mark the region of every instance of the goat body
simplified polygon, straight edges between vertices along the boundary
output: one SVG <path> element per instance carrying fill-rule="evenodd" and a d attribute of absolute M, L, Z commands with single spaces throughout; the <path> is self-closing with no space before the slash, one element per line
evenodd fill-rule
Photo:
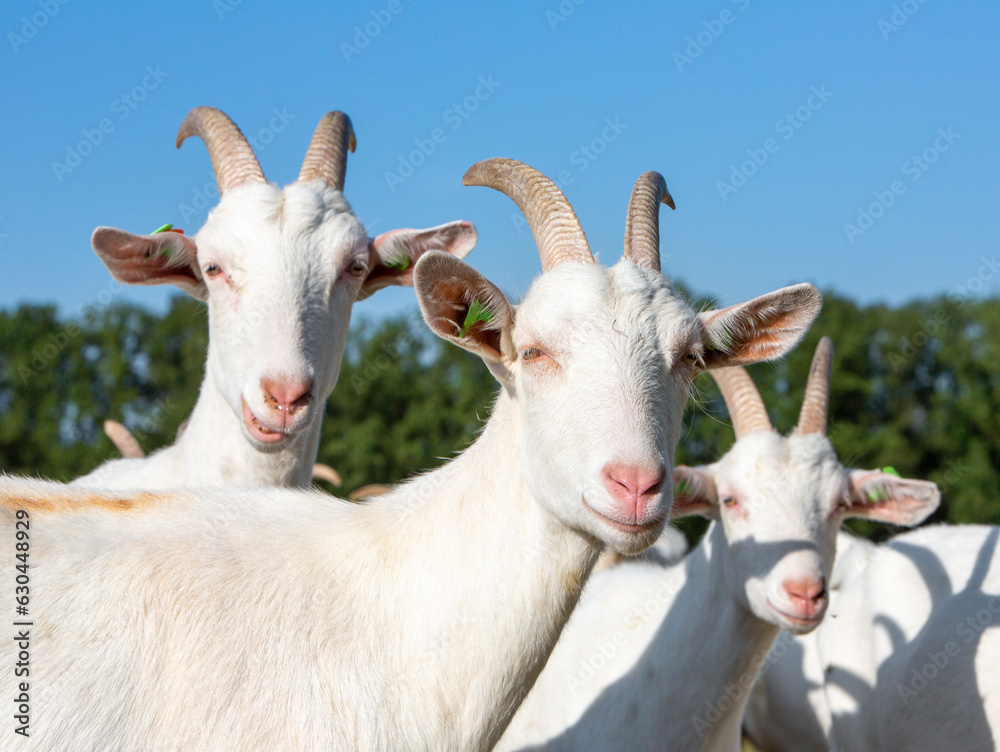
<path fill-rule="evenodd" d="M 438 335 L 481 356 L 503 387 L 491 417 L 478 441 L 452 462 L 363 506 L 290 489 L 209 489 L 119 494 L 71 489 L 55 484 L 13 479 L 0 480 L 0 504 L 9 530 L 27 513 L 30 523 L 33 600 L 32 748 L 47 750 L 107 749 L 376 750 L 488 750 L 494 745 L 548 656 L 603 545 L 634 554 L 658 539 L 672 502 L 668 479 L 690 381 L 703 368 L 777 357 L 795 344 L 819 311 L 819 295 L 809 284 L 793 287 L 723 310 L 694 314 L 659 271 L 658 250 L 640 238 L 657 216 L 630 223 L 637 241 L 611 269 L 595 263 L 574 213 L 554 184 L 526 165 L 496 158 L 473 166 L 465 181 L 504 189 L 523 209 L 535 236 L 544 271 L 516 310 L 498 289 L 469 266 L 444 252 L 424 253 L 412 273 L 424 319 Z M 0 749 L 22 749 L 12 733 L 0 740 Z M 7 640 L 0 655 L 12 662 L 16 645 Z"/>
<path fill-rule="evenodd" d="M 676 467 L 674 517 L 698 513 L 714 520 L 700 543 L 684 560 L 669 567 L 633 561 L 595 574 L 545 668 L 496 749 L 560 752 L 572 750 L 739 750 L 742 714 L 754 681 L 782 627 L 799 634 L 817 628 L 827 605 L 826 582 L 832 569 L 836 531 L 845 516 L 861 516 L 914 525 L 935 509 L 940 497 L 935 485 L 871 471 L 848 471 L 841 466 L 825 433 L 832 345 L 825 337 L 817 348 L 797 431 L 783 438 L 771 428 L 763 402 L 743 368 L 714 371 L 733 419 L 738 441 L 716 464 L 698 468 Z"/>
<path fill-rule="evenodd" d="M 878 546 L 842 534 L 841 539 L 853 555 L 843 563 L 839 586 L 832 593 L 829 617 L 816 632 L 793 639 L 794 658 L 775 662 L 775 670 L 757 685 L 744 722 L 752 738 L 765 749 L 777 751 L 828 746 L 839 751 L 896 750 L 919 752 L 947 749 L 1000 749 L 1000 558 L 996 554 L 1000 528 L 974 525 L 940 525 L 900 535 Z"/>

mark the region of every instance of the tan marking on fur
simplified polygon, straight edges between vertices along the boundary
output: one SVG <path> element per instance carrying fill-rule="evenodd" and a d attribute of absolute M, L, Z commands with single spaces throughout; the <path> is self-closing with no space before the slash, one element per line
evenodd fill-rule
<path fill-rule="evenodd" d="M 94 507 L 115 512 L 126 512 L 133 511 L 160 503 L 169 498 L 169 495 L 143 492 L 121 497 L 108 496 L 89 492 L 64 493 L 53 496 L 33 496 L 13 495 L 0 497 L 0 507 L 11 511 L 26 510 L 30 512 L 51 513 L 55 514 L 72 512 Z"/>

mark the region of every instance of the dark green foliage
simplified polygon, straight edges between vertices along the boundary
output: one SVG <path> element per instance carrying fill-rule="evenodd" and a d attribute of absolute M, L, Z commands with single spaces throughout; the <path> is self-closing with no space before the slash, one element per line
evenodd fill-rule
<path fill-rule="evenodd" d="M 905 476 L 930 479 L 940 484 L 945 499 L 934 520 L 1000 523 L 1000 435 L 994 420 L 1000 409 L 1000 300 L 941 298 L 890 308 L 880 305 L 864 306 L 827 292 L 822 313 L 803 344 L 781 362 L 750 367 L 777 429 L 787 433 L 796 423 L 813 350 L 820 336 L 831 336 L 836 349 L 829 434 L 845 466 L 873 468 L 892 465 Z M 52 307 L 26 306 L 0 314 L 0 469 L 68 480 L 116 454 L 100 428 L 104 418 L 122 419 L 148 451 L 173 441 L 176 429 L 193 406 L 202 375 L 208 328 L 202 304 L 178 296 L 162 318 L 128 305 L 93 306 L 78 317 L 63 321 Z M 393 482 L 435 466 L 469 444 L 489 414 L 498 386 L 480 360 L 433 337 L 415 312 L 411 317 L 354 325 L 338 386 L 326 407 L 319 459 L 335 467 L 344 479 L 343 494 L 370 482 Z M 731 446 L 734 437 L 713 379 L 704 374 L 696 381 L 677 460 L 690 464 L 711 462 Z M 857 526 L 866 535 L 885 536 L 884 527 Z"/>
<path fill-rule="evenodd" d="M 164 317 L 156 317 L 139 308 L 120 304 L 88 307 L 79 318 L 60 320 L 52 307 L 22 306 L 12 313 L 0 312 L 0 470 L 67 480 L 85 473 L 116 453 L 102 432 L 104 418 L 122 419 L 147 450 L 172 442 L 177 427 L 194 405 L 203 367 L 207 342 L 207 323 L 204 308 L 193 300 L 177 297 Z"/>

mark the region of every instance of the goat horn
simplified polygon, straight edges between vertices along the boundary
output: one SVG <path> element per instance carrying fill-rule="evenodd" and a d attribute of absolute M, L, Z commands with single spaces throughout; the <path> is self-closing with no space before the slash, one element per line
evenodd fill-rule
<path fill-rule="evenodd" d="M 732 420 L 736 438 L 755 432 L 766 431 L 773 431 L 764 403 L 752 379 L 742 366 L 733 366 L 710 371 L 721 391 Z"/>
<path fill-rule="evenodd" d="M 813 357 L 807 381 L 805 393 L 796 432 L 802 435 L 826 433 L 833 354 L 833 345 L 830 337 L 821 337 Z"/>
<path fill-rule="evenodd" d="M 659 271 L 661 268 L 659 250 L 659 205 L 663 203 L 675 210 L 675 205 L 662 175 L 654 171 L 647 171 L 638 178 L 631 193 L 627 215 L 624 245 L 624 257 L 641 266 Z"/>
<path fill-rule="evenodd" d="M 322 463 L 314 463 L 312 474 L 313 479 L 326 481 L 337 487 L 342 486 L 342 480 L 340 475 L 334 468 Z"/>
<path fill-rule="evenodd" d="M 203 106 L 191 110 L 180 127 L 176 141 L 177 149 L 190 136 L 199 136 L 206 145 L 213 167 L 220 195 L 230 189 L 247 182 L 266 182 L 263 173 L 250 145 L 239 129 L 228 116 L 216 108 Z"/>
<path fill-rule="evenodd" d="M 112 420 L 106 420 L 103 425 L 104 432 L 112 442 L 124 458 L 145 458 L 145 453 L 138 442 L 127 428 L 119 422 Z"/>
<path fill-rule="evenodd" d="M 463 177 L 463 185 L 490 187 L 503 193 L 513 200 L 524 214 L 533 234 L 541 259 L 543 271 L 548 271 L 564 261 L 595 263 L 585 235 L 573 209 L 563 194 L 553 182 L 532 167 L 512 159 L 493 158 L 475 163 Z"/>
<path fill-rule="evenodd" d="M 392 486 L 381 484 L 371 484 L 360 487 L 348 495 L 348 500 L 356 501 L 365 500 L 386 494 L 392 491 Z"/>
<path fill-rule="evenodd" d="M 346 172 L 347 152 L 354 152 L 356 147 L 356 139 L 350 119 L 344 112 L 332 111 L 325 114 L 318 124 L 310 143 L 297 182 L 306 182 L 320 178 L 337 191 L 343 192 Z"/>

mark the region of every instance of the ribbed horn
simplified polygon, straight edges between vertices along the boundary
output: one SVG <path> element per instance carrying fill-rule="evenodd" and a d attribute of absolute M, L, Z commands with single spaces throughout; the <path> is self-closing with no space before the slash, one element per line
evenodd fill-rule
<path fill-rule="evenodd" d="M 344 112 L 332 111 L 324 115 L 317 126 L 306 153 L 300 173 L 298 182 L 305 182 L 320 178 L 337 191 L 343 191 L 345 181 L 348 151 L 354 153 L 356 146 L 356 139 L 350 119 Z"/>
<path fill-rule="evenodd" d="M 805 393 L 796 432 L 801 435 L 826 433 L 833 354 L 833 344 L 830 338 L 825 336 L 820 339 L 814 354 L 807 381 Z"/>
<path fill-rule="evenodd" d="M 659 271 L 661 268 L 659 250 L 659 205 L 663 203 L 675 210 L 675 205 L 662 175 L 654 171 L 647 171 L 638 178 L 631 193 L 628 210 L 624 243 L 624 257 L 631 260 L 638 265 Z"/>
<path fill-rule="evenodd" d="M 514 201 L 523 213 L 532 231 L 540 255 L 543 271 L 548 271 L 564 261 L 594 262 L 587 240 L 576 215 L 568 201 L 556 185 L 544 175 L 526 164 L 508 158 L 493 158 L 475 163 L 463 177 L 463 185 L 489 187 L 502 192 Z"/>
<path fill-rule="evenodd" d="M 202 106 L 192 109 L 181 125 L 176 140 L 177 149 L 190 136 L 199 136 L 206 145 L 213 167 L 220 195 L 230 189 L 247 182 L 266 182 L 263 173 L 250 145 L 239 129 L 226 114 L 213 107 Z"/>
<path fill-rule="evenodd" d="M 774 430 L 770 421 L 763 401 L 752 379 L 742 366 L 734 366 L 709 371 L 719 386 L 732 420 L 736 438 L 755 432 Z"/>
<path fill-rule="evenodd" d="M 145 453 L 138 442 L 127 428 L 122 424 L 113 420 L 106 420 L 103 425 L 104 431 L 107 436 L 112 442 L 124 458 L 145 458 Z"/>

